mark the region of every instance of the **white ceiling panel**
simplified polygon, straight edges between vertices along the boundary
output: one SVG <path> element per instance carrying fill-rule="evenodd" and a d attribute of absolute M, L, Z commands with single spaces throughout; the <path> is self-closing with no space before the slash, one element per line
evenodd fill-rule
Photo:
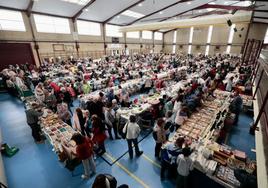
<path fill-rule="evenodd" d="M 87 12 L 83 12 L 80 16 L 79 18 L 93 20 L 102 22 L 129 6 L 139 1 L 137 0 L 97 0 L 87 8 L 88 10 Z"/>
<path fill-rule="evenodd" d="M 158 13 L 144 19 L 140 21 L 140 23 L 149 22 L 153 22 L 158 21 L 165 18 L 171 17 L 178 14 L 195 8 L 205 4 L 211 1 L 212 0 L 194 0 L 196 1 L 192 1 L 191 4 L 190 4 L 186 2 L 178 4 L 163 11 L 162 10 L 162 14 Z M 173 19 L 172 17 L 171 19 Z"/>
<path fill-rule="evenodd" d="M 131 9 L 130 10 L 144 14 L 148 14 L 147 15 L 154 12 L 159 10 L 172 4 L 178 2 L 178 0 L 145 0 L 142 4 L 142 6 L 136 6 Z"/>
<path fill-rule="evenodd" d="M 27 9 L 28 5 L 30 1 L 31 0 L 0 0 L 0 6 L 8 7 L 10 8 L 23 9 Z"/>
<path fill-rule="evenodd" d="M 267 17 L 268 19 L 268 13 L 266 12 L 254 12 L 254 17 Z"/>
<path fill-rule="evenodd" d="M 268 10 L 268 2 L 262 1 L 258 2 L 257 1 L 255 5 L 256 5 L 255 11 L 256 10 Z"/>
<path fill-rule="evenodd" d="M 211 2 L 208 4 L 217 5 L 233 5 L 234 6 L 238 3 L 240 2 L 238 1 L 234 1 L 228 0 L 230 1 L 226 0 L 228 1 L 224 0 L 217 0 L 212 2 Z"/>
<path fill-rule="evenodd" d="M 255 18 L 254 17 L 253 22 L 258 22 L 267 23 L 268 25 L 268 19 L 263 19 Z"/>
<path fill-rule="evenodd" d="M 122 24 L 122 25 L 130 23 L 134 20 L 137 19 L 132 17 L 122 15 L 118 15 L 120 16 L 117 16 L 110 21 L 109 23 L 118 24 Z"/>
<path fill-rule="evenodd" d="M 60 0 L 39 0 L 34 2 L 33 11 L 38 12 L 53 14 L 62 16 L 66 16 L 71 17 L 77 13 L 83 6 L 81 5 Z"/>

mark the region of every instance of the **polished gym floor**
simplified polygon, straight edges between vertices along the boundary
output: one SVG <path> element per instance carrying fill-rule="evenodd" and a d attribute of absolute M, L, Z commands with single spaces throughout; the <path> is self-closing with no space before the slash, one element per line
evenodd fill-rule
<path fill-rule="evenodd" d="M 40 144 L 35 144 L 32 138 L 30 129 L 26 122 L 23 103 L 19 100 L 5 93 L 0 93 L 0 124 L 5 142 L 12 146 L 18 147 L 20 150 L 16 155 L 11 158 L 4 157 L 4 164 L 9 187 L 12 188 L 75 188 L 79 187 L 84 188 L 90 188 L 95 177 L 88 180 L 83 180 L 79 177 L 83 172 L 82 164 L 75 169 L 73 174 L 65 168 L 63 164 L 59 162 L 56 154 L 52 151 L 52 147 L 48 143 Z M 140 138 L 140 148 L 145 152 L 141 157 L 130 160 L 127 151 L 127 144 L 125 140 L 107 140 L 106 144 L 107 152 L 102 158 L 96 158 L 97 173 L 106 173 L 111 174 L 116 177 L 118 184 L 127 184 L 132 188 L 170 188 L 175 187 L 175 182 L 170 180 L 160 181 L 160 164 L 154 157 L 154 141 L 151 135 L 144 132 Z M 238 126 L 233 129 L 229 135 L 226 143 L 234 148 L 244 150 L 250 158 L 255 159 L 255 153 L 251 151 L 255 146 L 254 136 L 248 134 L 249 124 L 253 121 L 251 117 L 245 114 L 241 114 Z M 194 187 L 201 187 L 206 186 L 218 188 L 220 186 L 198 172 L 194 172 L 195 176 Z M 77 100 L 73 105 L 78 106 Z"/>

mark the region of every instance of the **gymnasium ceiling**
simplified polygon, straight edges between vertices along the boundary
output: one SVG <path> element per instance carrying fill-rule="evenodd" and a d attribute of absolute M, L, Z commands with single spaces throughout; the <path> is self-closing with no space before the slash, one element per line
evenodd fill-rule
<path fill-rule="evenodd" d="M 249 1 L 227 0 L 229 1 L 221 0 L 0 0 L 0 8 L 25 11 L 28 13 L 37 13 L 45 15 L 57 16 L 75 19 L 93 21 L 101 23 L 107 23 L 116 25 L 125 26 L 142 23 L 155 22 L 159 22 L 189 18 L 193 18 L 205 16 L 229 14 L 244 11 L 253 11 L 253 22 L 257 22 L 268 23 L 268 1 Z"/>

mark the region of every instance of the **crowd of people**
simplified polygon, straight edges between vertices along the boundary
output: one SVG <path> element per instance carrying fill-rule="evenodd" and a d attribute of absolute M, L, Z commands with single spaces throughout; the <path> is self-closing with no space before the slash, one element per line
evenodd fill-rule
<path fill-rule="evenodd" d="M 148 111 L 151 115 L 153 123 L 153 137 L 155 141 L 155 156 L 161 163 L 161 180 L 165 180 L 167 171 L 169 176 L 178 178 L 177 187 L 187 187 L 189 173 L 193 167 L 192 161 L 189 157 L 191 153 L 188 140 L 182 137 L 177 139 L 175 143 L 164 145 L 169 138 L 170 134 L 178 129 L 190 116 L 194 111 L 202 106 L 202 102 L 209 96 L 213 96 L 213 91 L 216 89 L 234 92 L 234 97 L 230 109 L 235 115 L 235 124 L 237 124 L 243 101 L 240 96 L 238 86 L 245 86 L 245 93 L 250 93 L 251 87 L 249 80 L 251 73 L 251 66 L 242 65 L 239 57 L 226 55 L 208 56 L 201 55 L 195 56 L 190 55 L 186 56 L 159 54 L 139 54 L 131 56 L 106 57 L 96 62 L 91 59 L 75 60 L 71 59 L 52 64 L 45 60 L 39 68 L 28 64 L 12 66 L 2 71 L 1 76 L 8 91 L 12 96 L 24 97 L 25 91 L 31 91 L 38 101 L 57 114 L 64 122 L 73 127 L 77 132 L 71 139 L 78 145 L 73 153 L 82 161 L 84 168 L 83 180 L 91 177 L 96 173 L 96 169 L 93 158 L 94 154 L 102 155 L 106 152 L 105 143 L 108 138 L 112 140 L 126 138 L 128 146 L 129 158 L 133 159 L 133 143 L 136 156 L 142 155 L 143 151 L 139 149 L 138 139 L 141 129 L 136 117 L 132 115 L 121 128 L 116 116 L 117 110 L 121 107 L 130 107 L 132 103 L 130 98 L 131 94 L 128 90 L 120 87 L 122 83 L 135 78 L 147 78 L 141 83 L 142 87 L 136 92 L 143 93 L 165 89 L 165 81 L 156 77 L 157 73 L 187 65 L 187 73 L 191 74 L 204 71 L 201 77 L 192 79 L 183 89 L 179 89 L 176 97 L 163 95 L 158 104 L 152 106 Z M 43 114 L 33 104 L 33 108 L 26 110 L 27 123 L 32 130 L 32 136 L 37 143 L 42 143 L 42 137 L 37 119 Z M 88 94 L 98 90 L 97 96 L 87 101 L 85 105 L 76 108 L 72 112 L 73 103 L 79 96 Z M 178 82 L 182 79 L 175 71 L 171 78 Z M 107 183 L 107 178 L 103 175 L 96 184 Z M 236 69 L 238 74 L 226 79 L 227 74 Z M 154 76 L 149 79 L 145 70 L 150 70 Z M 119 92 L 115 94 L 112 86 L 118 86 Z M 103 88 L 110 88 L 104 92 Z M 53 70 L 56 76 L 52 76 Z"/>

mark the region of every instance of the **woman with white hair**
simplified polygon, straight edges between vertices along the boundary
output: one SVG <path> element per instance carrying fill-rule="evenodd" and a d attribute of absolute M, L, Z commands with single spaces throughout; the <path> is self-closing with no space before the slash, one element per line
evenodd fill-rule
<path fill-rule="evenodd" d="M 44 102 L 45 98 L 44 88 L 42 83 L 38 83 L 38 84 L 35 88 L 34 94 L 35 92 L 35 96 L 40 102 Z"/>

